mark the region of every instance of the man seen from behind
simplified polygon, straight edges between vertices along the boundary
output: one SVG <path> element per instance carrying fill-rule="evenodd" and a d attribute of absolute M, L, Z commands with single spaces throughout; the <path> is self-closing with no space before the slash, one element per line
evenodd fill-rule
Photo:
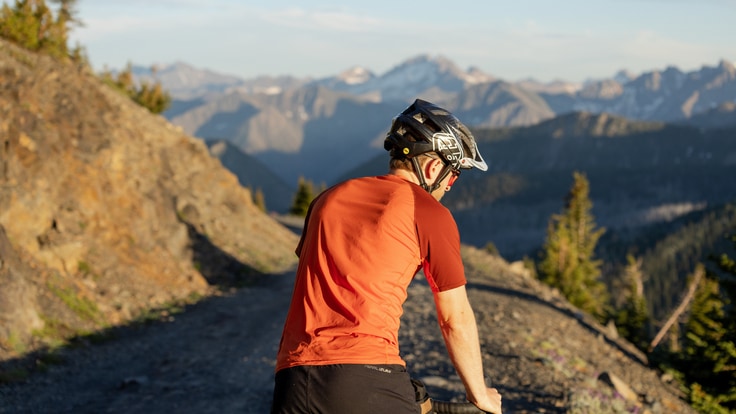
<path fill-rule="evenodd" d="M 439 202 L 463 171 L 473 168 L 485 171 L 488 167 L 479 152 L 473 135 L 453 114 L 431 103 L 418 99 L 394 119 L 383 146 L 390 152 L 390 171 L 387 175 L 351 179 L 327 189 L 311 203 L 296 252 L 299 262 L 293 293 L 278 352 L 272 414 L 303 413 L 367 414 L 371 413 L 416 414 L 421 412 L 406 366 L 399 353 L 398 334 L 403 304 L 407 297 L 407 287 L 421 268 L 433 292 L 440 327 L 451 360 L 465 387 L 467 399 L 485 412 L 501 413 L 501 396 L 496 389 L 486 386 L 475 317 L 467 297 L 458 229 L 450 211 Z"/>

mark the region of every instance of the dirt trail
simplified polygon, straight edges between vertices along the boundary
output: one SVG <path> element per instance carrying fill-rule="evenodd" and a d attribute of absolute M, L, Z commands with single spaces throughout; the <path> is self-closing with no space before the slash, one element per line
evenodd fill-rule
<path fill-rule="evenodd" d="M 289 301 L 293 278 L 291 274 L 273 277 L 259 286 L 242 289 L 231 295 L 211 298 L 189 308 L 185 312 L 173 316 L 171 321 L 140 327 L 119 329 L 113 340 L 97 345 L 66 351 L 64 364 L 54 365 L 45 373 L 35 374 L 25 383 L 0 387 L 0 413 L 224 413 L 228 412 L 251 413 L 266 413 L 270 404 L 276 350 Z"/>

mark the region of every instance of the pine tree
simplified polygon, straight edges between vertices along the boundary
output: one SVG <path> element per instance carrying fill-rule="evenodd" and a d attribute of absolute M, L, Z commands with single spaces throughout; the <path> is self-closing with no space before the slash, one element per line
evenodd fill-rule
<path fill-rule="evenodd" d="M 50 0 L 51 3 L 58 4 L 59 9 L 58 14 L 58 21 L 63 22 L 66 28 L 68 25 L 83 26 L 83 23 L 78 19 L 76 10 L 77 0 Z"/>
<path fill-rule="evenodd" d="M 730 303 L 736 305 L 736 258 L 730 257 L 724 253 L 714 259 L 721 273 L 720 283 L 726 297 Z M 736 324 L 736 308 L 733 306 L 729 306 L 728 309 L 727 317 L 731 324 Z M 731 240 L 733 243 L 733 251 L 736 251 L 736 235 L 732 235 Z"/>
<path fill-rule="evenodd" d="M 125 69 L 115 76 L 107 69 L 100 74 L 100 78 L 107 84 L 121 93 L 130 97 L 133 101 L 146 108 L 154 114 L 158 114 L 166 110 L 170 106 L 171 98 L 168 92 L 163 90 L 162 85 L 158 82 L 151 84 L 147 82 L 141 82 L 140 86 L 136 86 L 135 80 L 133 74 L 132 64 L 128 63 Z M 155 76 L 155 67 L 153 72 Z"/>
<path fill-rule="evenodd" d="M 702 411 L 713 412 L 723 410 L 729 410 L 736 413 L 736 310 L 734 310 L 736 269 L 736 260 L 723 253 L 716 261 L 719 271 L 709 271 L 696 292 L 685 327 L 685 333 L 679 367 L 685 374 L 686 379 L 690 386 L 690 398 L 693 404 Z M 736 235 L 733 239 L 736 248 Z"/>
<path fill-rule="evenodd" d="M 623 295 L 623 304 L 616 310 L 615 319 L 616 325 L 621 336 L 627 339 L 641 349 L 646 349 L 648 336 L 646 330 L 649 318 L 645 296 L 643 290 L 642 260 L 629 255 L 627 258 L 627 264 L 622 279 L 624 285 L 620 287 Z"/>
<path fill-rule="evenodd" d="M 488 242 L 485 246 L 484 249 L 486 252 L 494 256 L 500 257 L 500 254 L 498 249 L 496 245 L 492 242 Z"/>
<path fill-rule="evenodd" d="M 691 399 L 694 404 L 709 412 L 714 409 L 714 404 L 731 409 L 736 409 L 736 350 L 732 331 L 733 327 L 726 318 L 725 307 L 727 300 L 723 295 L 717 279 L 712 273 L 708 273 L 708 277 L 701 281 L 690 309 L 690 314 L 685 325 L 685 335 L 679 360 L 679 369 L 685 373 L 686 380 L 690 385 Z"/>
<path fill-rule="evenodd" d="M 32 51 L 38 51 L 57 58 L 71 58 L 76 61 L 84 60 L 84 52 L 78 47 L 70 52 L 67 45 L 69 29 L 73 25 L 81 26 L 81 22 L 76 17 L 75 5 L 77 0 L 49 0 L 59 5 L 59 10 L 55 18 L 51 9 L 44 0 L 16 0 L 13 7 L 4 4 L 0 12 L 0 36 Z"/>
<path fill-rule="evenodd" d="M 260 210 L 264 212 L 268 212 L 267 211 L 264 194 L 260 187 L 255 192 L 253 197 L 254 205 Z"/>
<path fill-rule="evenodd" d="M 165 111 L 171 105 L 171 98 L 168 92 L 163 89 L 162 85 L 158 82 L 151 84 L 147 82 L 141 82 L 140 87 L 134 90 L 132 94 L 132 99 L 137 103 L 155 114 L 159 114 Z"/>
<path fill-rule="evenodd" d="M 723 301 L 723 309 L 724 317 L 722 321 L 724 329 L 724 334 L 718 345 L 718 352 L 714 355 L 715 365 L 715 373 L 725 380 L 719 384 L 718 392 L 720 391 L 719 397 L 723 399 L 721 405 L 736 413 L 736 257 L 731 257 L 724 253 L 719 256 L 716 260 L 719 270 L 719 282 L 721 297 Z M 731 239 L 733 243 L 732 251 L 736 251 L 736 235 L 732 235 Z"/>
<path fill-rule="evenodd" d="M 134 87 L 133 83 L 132 64 L 129 62 L 124 70 L 115 75 L 110 71 L 106 69 L 99 76 L 104 82 L 122 94 L 129 95 L 129 91 Z"/>
<path fill-rule="evenodd" d="M 592 204 L 589 198 L 589 184 L 584 174 L 575 171 L 573 175 L 574 183 L 566 197 L 563 213 L 552 216 L 548 225 L 547 235 L 542 253 L 543 257 L 539 265 L 539 273 L 542 281 L 556 288 L 574 305 L 596 316 L 602 321 L 607 311 L 608 296 L 605 284 L 600 279 L 600 261 L 593 258 L 597 242 L 605 230 L 601 228 L 597 229 L 591 212 Z"/>
<path fill-rule="evenodd" d="M 7 4 L 3 4 L 2 15 L 0 18 L 0 36 L 14 42 L 21 46 L 30 50 L 38 51 L 44 49 L 44 44 L 48 42 L 49 28 L 53 23 L 53 17 L 51 11 L 43 0 L 16 0 L 12 9 Z"/>
<path fill-rule="evenodd" d="M 314 198 L 315 196 L 312 182 L 301 177 L 300 176 L 298 183 L 298 187 L 292 203 L 289 213 L 294 215 L 303 217 L 307 214 L 309 206 Z"/>
<path fill-rule="evenodd" d="M 71 26 L 83 26 L 82 22 L 78 19 L 76 7 L 77 0 L 48 0 L 52 3 L 58 5 L 58 9 L 56 21 L 53 26 L 55 36 L 58 40 L 57 48 L 62 55 L 72 56 L 73 57 L 81 52 L 79 46 L 74 50 L 70 51 L 67 44 L 69 33 Z"/>

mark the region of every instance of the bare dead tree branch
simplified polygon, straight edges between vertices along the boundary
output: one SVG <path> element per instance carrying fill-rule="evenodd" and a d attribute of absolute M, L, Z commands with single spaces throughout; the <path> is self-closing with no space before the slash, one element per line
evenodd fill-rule
<path fill-rule="evenodd" d="M 683 298 L 681 302 L 671 315 L 652 341 L 649 346 L 648 351 L 652 352 L 656 347 L 670 328 L 679 317 L 687 308 L 692 299 L 699 284 L 705 273 L 703 266 L 698 266 L 695 270 L 694 277 L 690 285 L 686 294 Z"/>

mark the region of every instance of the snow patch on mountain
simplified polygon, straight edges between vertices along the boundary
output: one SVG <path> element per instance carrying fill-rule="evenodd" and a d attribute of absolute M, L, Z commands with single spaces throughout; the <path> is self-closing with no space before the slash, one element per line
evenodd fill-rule
<path fill-rule="evenodd" d="M 441 56 L 420 55 L 403 62 L 378 76 L 364 68 L 356 67 L 349 69 L 337 76 L 322 79 L 317 81 L 321 85 L 358 96 L 384 101 L 388 100 L 409 101 L 430 91 L 435 94 L 454 94 L 459 92 L 469 85 L 491 82 L 495 79 L 477 68 L 471 68 L 466 71 L 461 70 L 450 60 Z"/>
<path fill-rule="evenodd" d="M 337 77 L 341 80 L 347 85 L 355 85 L 365 83 L 376 76 L 368 69 L 361 67 L 357 66 L 344 71 Z"/>

